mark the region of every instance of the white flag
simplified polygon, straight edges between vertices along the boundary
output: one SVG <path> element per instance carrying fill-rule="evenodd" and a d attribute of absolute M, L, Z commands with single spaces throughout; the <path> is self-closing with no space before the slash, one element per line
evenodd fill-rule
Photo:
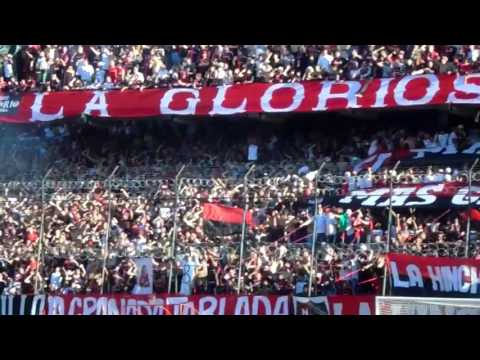
<path fill-rule="evenodd" d="M 137 279 L 136 284 L 133 290 L 133 294 L 138 295 L 148 295 L 153 293 L 153 266 L 151 258 L 136 258 L 135 261 L 137 268 Z"/>

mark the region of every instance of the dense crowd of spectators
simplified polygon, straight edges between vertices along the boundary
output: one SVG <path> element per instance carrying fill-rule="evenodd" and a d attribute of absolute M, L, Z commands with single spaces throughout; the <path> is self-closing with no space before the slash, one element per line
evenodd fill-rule
<path fill-rule="evenodd" d="M 360 187 L 369 187 L 376 180 L 366 181 L 372 170 L 355 171 L 356 165 L 375 154 L 391 152 L 390 165 L 402 159 L 399 175 L 408 175 L 411 182 L 430 182 L 441 178 L 454 180 L 461 177 L 468 163 L 463 158 L 432 168 L 410 169 L 406 160 L 415 149 L 430 151 L 444 149 L 445 154 L 459 152 L 480 144 L 480 132 L 479 127 L 453 123 L 409 129 L 401 122 L 397 124 L 390 121 L 388 128 L 377 128 L 373 125 L 363 128 L 347 123 L 322 128 L 300 129 L 293 127 L 273 128 L 267 125 L 224 121 L 212 121 L 205 122 L 162 122 L 154 120 L 113 122 L 108 124 L 97 122 L 86 124 L 79 120 L 51 125 L 26 126 L 22 129 L 8 125 L 0 125 L 0 161 L 4 165 L 0 170 L 0 181 L 21 180 L 29 181 L 41 179 L 49 167 L 55 167 L 51 178 L 60 177 L 65 180 L 72 179 L 105 179 L 116 165 L 120 167 L 118 176 L 132 179 L 159 178 L 173 178 L 182 164 L 189 164 L 183 176 L 195 178 L 238 178 L 244 175 L 249 163 L 256 162 L 255 177 L 280 177 L 294 174 L 311 177 L 316 169 L 325 161 L 324 173 L 349 178 L 358 175 L 368 175 L 361 181 L 347 181 L 351 190 Z"/>
<path fill-rule="evenodd" d="M 382 281 L 388 218 L 385 208 L 341 208 L 320 196 L 327 191 L 342 192 L 386 184 L 386 171 L 364 171 L 358 178 L 352 169 L 362 159 L 380 152 L 401 153 L 411 149 L 441 147 L 460 151 L 479 141 L 476 125 L 441 122 L 435 126 L 411 127 L 404 121 L 390 121 L 387 129 L 370 121 L 366 127 L 346 125 L 339 119 L 324 126 L 305 129 L 298 124 L 273 127 L 264 124 L 211 119 L 204 122 L 170 120 L 108 122 L 78 121 L 24 126 L 0 125 L 0 294 L 32 293 L 36 287 L 38 291 L 54 293 L 132 292 L 137 282 L 136 257 L 153 258 L 155 293 L 168 291 L 168 279 L 172 268 L 172 291 L 194 293 L 234 293 L 237 289 L 240 233 L 218 235 L 205 225 L 202 208 L 204 203 L 219 203 L 233 207 L 243 207 L 245 199 L 242 178 L 252 163 L 257 164 L 248 186 L 248 202 L 256 223 L 247 230 L 241 293 L 305 294 L 311 274 L 314 294 L 376 294 Z M 395 209 L 390 235 L 392 250 L 417 255 L 444 256 L 465 256 L 466 224 L 460 210 L 426 209 Z M 466 182 L 464 171 L 470 163 L 460 161 L 421 169 L 397 168 L 400 183 L 437 183 L 445 181 Z M 172 257 L 176 194 L 173 178 L 186 163 L 178 193 L 175 256 Z M 469 256 L 480 258 L 476 237 L 476 224 L 472 224 Z M 44 203 L 38 185 L 48 169 L 52 169 L 46 186 Z M 45 210 L 43 247 L 39 253 L 43 206 Z M 105 180 L 117 165 L 118 170 L 111 182 L 111 193 Z M 325 162 L 322 181 L 315 177 L 315 170 Z M 318 240 L 314 260 L 310 250 L 313 239 Z M 316 193 L 320 204 L 314 219 Z M 108 254 L 104 251 L 108 236 Z"/>
<path fill-rule="evenodd" d="M 202 205 L 206 202 L 217 202 L 230 206 L 243 206 L 243 186 L 215 180 L 213 186 L 183 185 L 178 205 L 176 257 L 171 257 L 175 202 L 173 185 L 113 190 L 111 205 L 111 228 L 105 273 L 102 278 L 103 261 L 108 222 L 108 192 L 100 182 L 89 191 L 67 191 L 60 188 L 47 193 L 45 215 L 45 240 L 42 252 L 40 272 L 37 254 L 41 233 L 42 202 L 38 193 L 4 191 L 0 201 L 0 292 L 7 294 L 32 293 L 36 283 L 40 290 L 52 293 L 94 293 L 102 290 L 110 292 L 131 292 L 137 281 L 135 257 L 152 257 L 154 266 L 154 292 L 167 292 L 169 269 L 173 266 L 173 284 L 176 291 L 184 291 L 182 277 L 189 276 L 192 293 L 235 293 L 237 284 L 240 234 L 219 235 L 206 229 L 202 214 Z M 313 270 L 314 294 L 376 293 L 382 276 L 387 224 L 385 210 L 345 209 L 320 205 L 318 216 L 314 218 L 313 181 L 297 178 L 300 185 L 289 179 L 277 184 L 251 185 L 248 193 L 256 224 L 248 230 L 242 290 L 251 293 L 303 293 Z M 456 210 L 446 213 L 431 211 L 425 214 L 406 209 L 395 211 L 392 229 L 392 248 L 396 251 L 419 255 L 442 256 L 463 256 L 465 244 L 465 223 Z M 312 271 L 310 250 L 314 220 L 316 225 L 318 247 Z M 469 256 L 480 257 L 480 251 L 473 236 Z"/>
<path fill-rule="evenodd" d="M 423 74 L 448 74 L 457 73 L 466 74 L 478 71 L 480 63 L 480 45 L 191 45 L 19 45 L 15 46 L 3 46 L 0 58 L 0 91 L 53 91 L 87 89 L 112 89 L 166 87 L 200 87 L 214 85 L 259 82 L 294 82 L 306 80 L 360 80 Z"/>

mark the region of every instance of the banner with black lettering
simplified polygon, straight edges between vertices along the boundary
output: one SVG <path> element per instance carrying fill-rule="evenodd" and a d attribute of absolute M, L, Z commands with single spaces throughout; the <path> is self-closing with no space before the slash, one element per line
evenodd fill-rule
<path fill-rule="evenodd" d="M 480 277 L 480 260 L 468 258 L 424 257 L 390 253 L 387 257 L 391 291 L 391 295 L 396 296 L 457 297 L 469 298 L 480 297 L 479 281 Z"/>

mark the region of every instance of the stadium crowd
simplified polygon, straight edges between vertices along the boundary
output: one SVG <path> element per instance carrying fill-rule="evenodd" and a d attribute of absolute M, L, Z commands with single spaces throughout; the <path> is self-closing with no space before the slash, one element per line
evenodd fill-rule
<path fill-rule="evenodd" d="M 480 45 L 190 45 L 18 45 L 8 46 L 4 45 L 0 50 L 0 91 L 52 91 L 90 89 L 139 89 L 157 87 L 199 87 L 214 85 L 259 82 L 291 82 L 322 79 L 335 80 L 359 80 L 425 74 L 446 74 L 457 73 L 466 74 L 478 71 L 480 63 Z"/>
<path fill-rule="evenodd" d="M 233 207 L 243 207 L 245 201 L 242 177 L 253 162 L 256 166 L 246 193 L 255 221 L 247 230 L 241 293 L 306 294 L 311 274 L 314 294 L 377 294 L 383 275 L 388 218 L 386 209 L 340 208 L 322 196 L 327 192 L 338 193 L 387 184 L 387 169 L 354 171 L 362 160 L 379 153 L 392 152 L 391 164 L 406 157 L 411 150 L 445 148 L 451 152 L 462 151 L 480 141 L 479 127 L 436 120 L 422 128 L 405 126 L 405 121 L 349 126 L 336 119 L 314 129 L 282 127 L 236 120 L 231 121 L 210 119 L 204 122 L 184 119 L 100 122 L 88 118 L 48 124 L 0 127 L 0 294 L 28 294 L 36 291 L 58 294 L 75 293 L 132 292 L 137 282 L 136 257 L 152 257 L 154 268 L 154 292 L 167 292 L 171 268 L 174 293 L 236 293 L 239 265 L 239 234 L 217 235 L 204 223 L 202 207 L 206 203 L 219 203 Z M 286 82 L 319 79 L 365 79 L 434 73 L 468 73 L 478 71 L 480 45 L 385 45 L 344 45 L 166 46 L 128 45 L 96 46 L 27 45 L 0 49 L 0 91 L 52 91 L 86 89 L 115 89 L 175 86 L 188 87 L 254 82 Z M 391 230 L 391 248 L 396 252 L 435 256 L 464 256 L 466 225 L 460 210 L 420 210 L 395 208 Z M 420 169 L 403 166 L 396 171 L 401 183 L 467 182 L 464 175 L 469 163 L 462 159 Z M 474 224 L 468 256 L 480 258 Z M 173 180 L 182 165 L 186 165 L 179 190 L 178 203 Z M 50 168 L 44 202 L 38 185 Z M 315 172 L 324 163 L 323 180 L 316 183 Z M 118 165 L 109 189 L 105 180 Z M 317 247 L 312 260 L 311 245 L 315 240 Z M 315 217 L 315 196 L 320 204 Z M 44 241 L 40 249 L 43 219 Z"/>
<path fill-rule="evenodd" d="M 315 294 L 376 293 L 383 275 L 385 245 L 387 236 L 386 209 L 340 208 L 327 202 L 319 191 L 319 215 L 314 219 L 316 185 L 312 172 L 325 160 L 329 166 L 324 171 L 340 175 L 351 166 L 353 157 L 368 156 L 375 147 L 426 146 L 425 132 L 389 129 L 390 135 L 373 132 L 358 135 L 350 144 L 338 139 L 333 146 L 327 135 L 309 139 L 305 134 L 247 134 L 242 141 L 238 132 L 222 130 L 223 140 L 210 128 L 155 128 L 143 122 L 123 123 L 104 128 L 93 125 L 66 123 L 27 129 L 38 133 L 15 137 L 19 153 L 4 152 L 4 171 L 13 168 L 11 176 L 22 173 L 19 165 L 44 163 L 49 166 L 38 168 L 41 175 L 53 163 L 52 180 L 85 180 L 73 182 L 55 181 L 47 187 L 44 203 L 39 189 L 23 183 L 3 182 L 0 191 L 0 294 L 32 293 L 36 284 L 40 291 L 59 293 L 131 292 L 138 280 L 134 258 L 148 256 L 154 259 L 154 292 L 167 292 L 170 265 L 173 269 L 173 290 L 197 293 L 235 293 L 237 285 L 240 235 L 236 233 L 220 236 L 207 231 L 202 214 L 203 203 L 220 203 L 233 207 L 244 207 L 242 178 L 251 163 L 256 162 L 258 169 L 248 188 L 248 198 L 256 223 L 248 229 L 241 292 L 256 293 L 288 293 L 305 294 L 311 272 Z M 391 230 L 392 250 L 411 254 L 438 256 L 463 256 L 465 249 L 465 221 L 458 211 L 396 209 Z M 429 133 L 430 141 L 451 141 L 452 146 L 462 146 L 458 139 L 463 139 L 468 143 L 475 141 L 475 129 L 451 126 Z M 427 169 L 423 177 L 405 168 L 417 182 L 466 181 L 457 177 L 462 165 L 457 168 Z M 175 191 L 173 179 L 180 167 L 189 160 L 179 191 L 175 257 L 171 258 L 175 207 Z M 371 171 L 352 184 L 353 173 L 347 174 L 348 190 L 373 184 Z M 105 180 L 117 163 L 121 167 L 112 182 L 110 207 Z M 320 190 L 345 192 L 345 185 L 327 181 L 318 185 Z M 313 221 L 317 221 L 317 249 L 312 270 L 311 248 Z M 38 259 L 43 203 L 45 207 L 44 246 Z M 476 236 L 472 236 L 469 256 L 480 257 Z M 108 231 L 109 207 L 112 211 L 107 254 L 103 251 Z M 3 130 L 4 146 L 9 147 L 8 129 Z M 205 138 L 220 140 L 217 144 L 203 144 Z M 251 155 L 250 145 L 256 145 L 256 161 Z M 185 276 L 189 279 L 190 290 L 184 289 Z M 347 158 L 343 167 L 338 163 Z M 117 146 L 129 142 L 129 147 Z M 138 167 L 137 173 L 128 172 Z"/>

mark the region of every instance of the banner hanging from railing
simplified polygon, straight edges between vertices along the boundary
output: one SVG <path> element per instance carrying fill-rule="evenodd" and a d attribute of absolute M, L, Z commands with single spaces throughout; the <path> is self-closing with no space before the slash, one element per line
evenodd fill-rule
<path fill-rule="evenodd" d="M 196 295 L 192 296 L 170 295 L 133 295 L 127 294 L 91 295 L 38 295 L 0 296 L 0 315 L 300 315 L 374 315 L 375 296 L 371 295 L 359 296 L 349 296 L 297 297 L 286 295 L 250 295 L 246 296 L 228 295 Z"/>
<path fill-rule="evenodd" d="M 480 74 L 461 75 L 435 75 L 431 74 L 396 78 L 376 79 L 368 81 L 310 81 L 294 83 L 279 83 L 273 84 L 261 83 L 230 85 L 197 89 L 189 88 L 154 89 L 121 91 L 117 90 L 105 91 L 90 90 L 46 93 L 26 93 L 22 95 L 0 93 L 0 122 L 24 123 L 35 122 L 46 122 L 66 118 L 79 116 L 83 114 L 102 118 L 137 118 L 164 115 L 226 115 L 250 113 L 312 112 L 351 109 L 367 109 L 450 104 L 480 104 Z"/>
<path fill-rule="evenodd" d="M 6 296 L 0 296 L 0 315 L 286 315 L 290 314 L 290 296 L 258 295 L 241 296 L 231 295 L 196 295 L 192 296 L 170 295 L 123 295 L 119 294 L 99 295 L 70 295 Z"/>
<path fill-rule="evenodd" d="M 444 182 L 440 183 L 418 184 L 394 184 L 391 199 L 392 208 L 465 208 L 469 206 L 480 207 L 480 187 L 478 184 L 472 185 L 470 195 L 466 183 L 458 182 Z M 325 205 L 332 205 L 353 208 L 367 207 L 386 208 L 390 206 L 390 188 L 386 185 L 381 186 L 355 190 L 349 192 L 344 195 L 338 195 L 334 193 L 326 193 L 321 202 Z"/>
<path fill-rule="evenodd" d="M 452 297 L 472 298 L 476 298 L 480 297 L 480 260 L 469 258 L 424 257 L 423 257 L 391 253 L 388 256 L 388 264 L 391 283 L 391 295 L 398 296 Z"/>
<path fill-rule="evenodd" d="M 293 313 L 296 315 L 371 315 L 375 314 L 375 296 L 366 295 L 362 296 L 336 295 L 332 296 L 304 297 L 293 297 Z"/>

